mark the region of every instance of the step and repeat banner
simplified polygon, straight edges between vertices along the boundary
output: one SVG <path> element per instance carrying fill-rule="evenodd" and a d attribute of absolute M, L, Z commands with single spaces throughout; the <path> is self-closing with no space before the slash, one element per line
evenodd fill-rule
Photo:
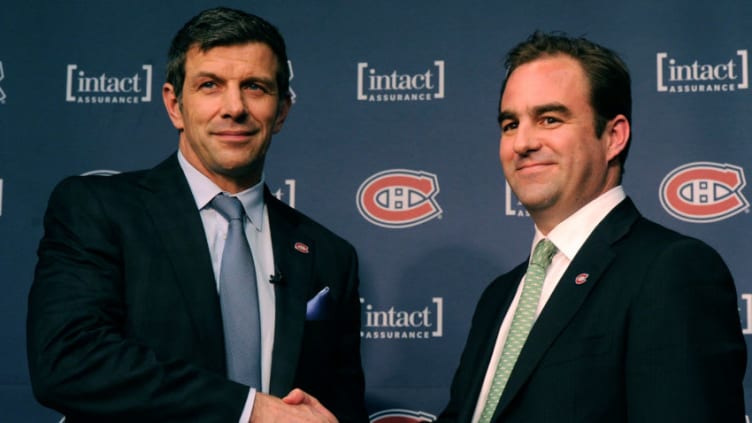
<path fill-rule="evenodd" d="M 288 43 L 294 104 L 283 130 L 274 138 L 266 169 L 266 180 L 275 195 L 348 239 L 358 249 L 361 267 L 362 352 L 367 382 L 367 406 L 373 422 L 433 420 L 447 402 L 449 385 L 469 329 L 471 315 L 484 286 L 527 257 L 533 234 L 532 223 L 505 183 L 498 158 L 499 129 L 496 119 L 505 52 L 536 29 L 583 35 L 620 53 L 631 70 L 633 81 L 633 143 L 623 186 L 646 217 L 707 242 L 723 255 L 736 279 L 740 314 L 745 334 L 752 335 L 752 222 L 746 178 L 752 168 L 750 57 L 752 50 L 752 2 L 746 0 L 605 2 L 596 0 L 562 1 L 266 1 L 234 0 L 221 3 L 263 16 L 279 28 Z M 167 48 L 175 32 L 198 11 L 218 5 L 211 1 L 7 1 L 0 5 L 0 282 L 0 422 L 57 422 L 62 416 L 37 404 L 30 390 L 25 352 L 26 301 L 33 274 L 44 209 L 52 187 L 65 176 L 90 173 L 105 174 L 152 167 L 176 149 L 178 139 L 161 102 Z M 752 377 L 747 376 L 747 409 L 752 411 Z"/>

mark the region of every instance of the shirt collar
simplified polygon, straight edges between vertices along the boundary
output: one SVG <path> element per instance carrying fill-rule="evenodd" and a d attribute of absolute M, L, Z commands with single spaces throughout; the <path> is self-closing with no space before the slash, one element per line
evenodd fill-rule
<path fill-rule="evenodd" d="M 600 195 L 560 223 L 549 232 L 548 239 L 555 244 L 559 252 L 563 253 L 571 261 L 596 227 L 626 196 L 623 187 L 619 185 Z M 531 253 L 537 243 L 545 237 L 536 226 Z"/>
<path fill-rule="evenodd" d="M 223 192 L 218 186 L 207 177 L 201 173 L 191 164 L 185 158 L 179 149 L 177 154 L 179 164 L 185 175 L 194 198 L 197 207 L 200 211 L 205 208 L 217 194 Z M 253 186 L 241 192 L 234 195 L 241 201 L 245 210 L 246 214 L 257 231 L 263 230 L 263 212 L 265 204 L 264 195 L 264 176 L 262 175 L 260 182 Z"/>

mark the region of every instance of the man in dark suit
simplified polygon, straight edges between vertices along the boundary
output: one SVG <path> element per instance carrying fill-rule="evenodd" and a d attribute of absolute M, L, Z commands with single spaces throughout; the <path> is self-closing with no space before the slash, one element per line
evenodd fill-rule
<path fill-rule="evenodd" d="M 736 291 L 729 271 L 719 255 L 702 241 L 686 237 L 643 218 L 620 185 L 630 139 L 631 105 L 630 79 L 626 66 L 616 54 L 587 40 L 537 32 L 513 49 L 507 57 L 507 75 L 502 88 L 498 120 L 501 128 L 500 157 L 507 181 L 536 224 L 533 245 L 553 245 L 546 260 L 535 247 L 530 265 L 525 262 L 488 285 L 475 311 L 469 336 L 452 384 L 450 401 L 438 420 L 442 422 L 578 422 L 744 422 L 743 381 L 747 356 L 737 309 Z"/>
<path fill-rule="evenodd" d="M 75 177 L 66 179 L 53 191 L 45 218 L 45 232 L 38 251 L 39 259 L 29 301 L 28 328 L 28 356 L 33 389 L 40 402 L 65 414 L 69 422 L 285 422 L 368 421 L 364 406 L 364 381 L 360 357 L 360 318 L 357 258 L 352 246 L 320 225 L 271 196 L 263 181 L 263 162 L 273 134 L 281 129 L 291 104 L 288 92 L 289 71 L 284 42 L 277 30 L 261 18 L 235 10 L 221 8 L 204 11 L 181 28 L 171 46 L 163 98 L 168 113 L 179 134 L 179 151 L 153 169 L 107 177 Z M 220 194 L 237 199 L 244 209 L 242 230 L 250 247 L 255 270 L 240 278 L 258 281 L 250 287 L 257 295 L 260 334 L 253 340 L 258 350 L 259 387 L 237 382 L 228 371 L 227 323 L 252 326 L 234 316 L 223 317 L 222 252 L 230 243 L 228 219 L 214 207 L 213 199 Z"/>

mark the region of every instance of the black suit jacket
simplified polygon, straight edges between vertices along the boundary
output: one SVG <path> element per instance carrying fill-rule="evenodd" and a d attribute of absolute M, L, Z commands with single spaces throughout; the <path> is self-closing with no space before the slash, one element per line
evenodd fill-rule
<path fill-rule="evenodd" d="M 494 421 L 507 423 L 570 422 L 661 422 L 744 422 L 743 382 L 746 363 L 746 351 L 739 320 L 735 287 L 727 267 L 715 251 L 698 240 L 683 236 L 642 218 L 628 198 L 615 208 L 597 227 L 572 261 L 534 325 L 507 384 L 494 416 Z M 476 309 L 468 339 L 452 384 L 450 401 L 438 420 L 442 422 L 471 422 L 500 326 L 527 266 L 526 262 L 498 278 L 485 290 Z M 576 284 L 577 275 L 587 275 L 585 283 Z"/>
<path fill-rule="evenodd" d="M 29 298 L 27 332 L 29 366 L 34 393 L 42 403 L 67 415 L 68 421 L 193 422 L 237 422 L 249 389 L 227 379 L 220 307 L 204 229 L 186 180 L 174 155 L 154 169 L 105 177 L 71 177 L 60 183 L 51 196 L 44 221 L 45 232 L 38 251 L 39 260 Z M 276 310 L 270 393 L 280 397 L 298 386 L 316 397 L 342 421 L 368 421 L 364 406 L 364 381 L 360 357 L 360 316 L 357 258 L 352 246 L 318 224 L 266 193 L 275 264 L 284 278 L 275 285 Z M 325 318 L 312 321 L 306 319 L 306 302 L 327 285 L 331 289 Z M 296 243 L 307 245 L 308 251 L 295 247 Z"/>

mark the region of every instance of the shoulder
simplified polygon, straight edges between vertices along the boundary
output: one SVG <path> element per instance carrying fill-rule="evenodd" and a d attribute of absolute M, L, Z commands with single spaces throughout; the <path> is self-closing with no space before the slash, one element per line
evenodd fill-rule
<path fill-rule="evenodd" d="M 597 227 L 585 245 L 597 245 L 613 248 L 615 253 L 623 259 L 632 259 L 638 257 L 644 263 L 666 258 L 674 253 L 681 252 L 686 253 L 690 252 L 703 255 L 717 256 L 715 250 L 703 241 L 687 235 L 648 219 L 641 215 L 629 198 L 613 210 Z"/>
<path fill-rule="evenodd" d="M 58 183 L 53 190 L 52 195 L 62 197 L 71 196 L 84 196 L 88 195 L 103 196 L 109 195 L 118 198 L 127 198 L 130 193 L 136 190 L 149 189 L 159 184 L 166 185 L 174 185 L 175 181 L 183 179 L 175 153 L 152 168 L 122 172 L 109 175 L 80 175 L 68 176 Z"/>
<path fill-rule="evenodd" d="M 616 256 L 612 269 L 619 269 L 613 274 L 623 278 L 629 278 L 635 288 L 642 287 L 650 291 L 663 290 L 672 295 L 700 286 L 733 287 L 733 278 L 727 265 L 717 250 L 705 242 L 649 220 L 641 218 L 636 221 L 628 235 L 613 245 Z"/>
<path fill-rule="evenodd" d="M 50 203 L 65 202 L 73 202 L 85 204 L 90 201 L 96 200 L 101 201 L 122 201 L 127 199 L 130 193 L 134 191 L 138 185 L 138 182 L 146 171 L 135 171 L 117 174 L 109 176 L 96 175 L 76 176 L 69 176 L 60 181 L 54 188 L 50 197 Z"/>
<path fill-rule="evenodd" d="M 707 243 L 695 237 L 684 234 L 655 222 L 644 218 L 639 218 L 635 223 L 632 230 L 632 236 L 627 238 L 634 247 L 651 254 L 678 252 L 690 253 L 717 256 L 717 251 Z"/>
<path fill-rule="evenodd" d="M 265 198 L 269 214 L 270 220 L 275 222 L 283 222 L 287 225 L 289 225 L 296 231 L 315 241 L 319 245 L 323 244 L 338 248 L 350 250 L 354 251 L 354 247 L 345 239 L 331 230 L 299 210 L 293 208 L 268 193 Z"/>

